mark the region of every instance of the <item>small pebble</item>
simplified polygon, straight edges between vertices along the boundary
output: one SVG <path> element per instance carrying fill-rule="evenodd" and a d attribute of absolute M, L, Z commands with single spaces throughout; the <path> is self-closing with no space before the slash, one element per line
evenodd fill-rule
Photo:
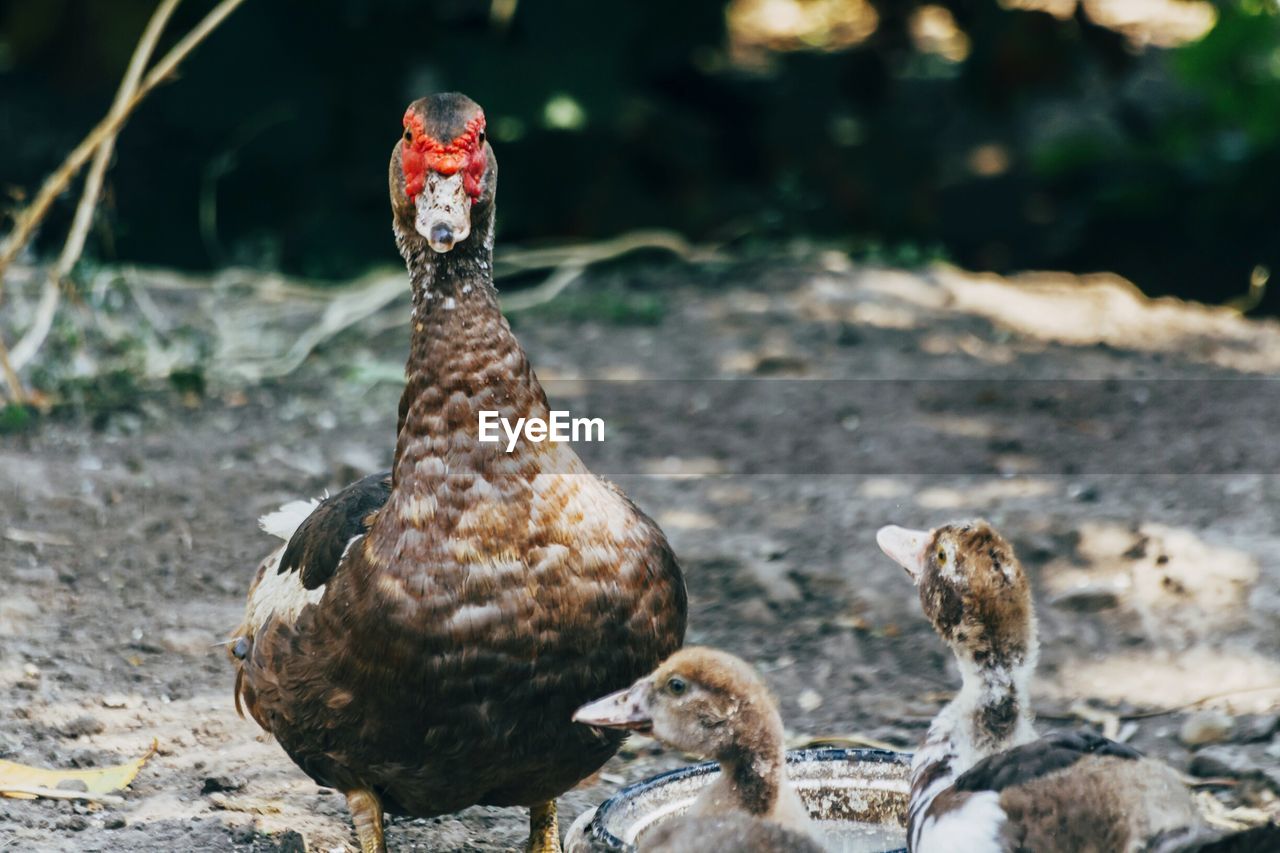
<path fill-rule="evenodd" d="M 276 837 L 275 841 L 277 853 L 307 853 L 307 845 L 303 836 L 295 830 L 287 830 Z"/>
<path fill-rule="evenodd" d="M 120 829 L 126 827 L 126 820 L 120 816 L 113 816 L 107 818 L 104 823 L 104 828 L 111 830 Z"/>
<path fill-rule="evenodd" d="M 96 751 L 88 749 L 78 749 L 71 752 L 70 757 L 70 765 L 77 768 L 91 768 L 97 766 L 98 763 Z"/>
<path fill-rule="evenodd" d="M 1192 775 L 1203 778 L 1210 777 L 1218 777 L 1239 778 L 1251 774 L 1257 768 L 1242 751 L 1221 746 L 1212 746 L 1199 751 L 1192 759 L 1189 766 L 1189 771 Z"/>
<path fill-rule="evenodd" d="M 1199 751 L 1192 760 L 1189 769 L 1191 774 L 1202 777 L 1227 777 L 1241 780 L 1235 792 L 1247 803 L 1252 802 L 1256 805 L 1275 802 L 1276 795 L 1280 793 L 1280 768 L 1268 761 L 1256 762 L 1242 750 L 1219 746 L 1212 746 Z"/>
<path fill-rule="evenodd" d="M 56 790 L 61 790 L 79 792 L 88 792 L 88 786 L 86 782 L 80 779 L 64 779 L 56 785 Z"/>
<path fill-rule="evenodd" d="M 1234 725 L 1234 720 L 1231 715 L 1216 709 L 1204 709 L 1193 713 L 1184 721 L 1179 734 L 1180 741 L 1187 746 L 1194 747 L 1221 742 L 1229 736 Z"/>
<path fill-rule="evenodd" d="M 1280 732 L 1280 714 L 1262 714 L 1240 719 L 1232 737 L 1234 741 L 1242 743 L 1264 742 L 1270 740 L 1275 733 Z"/>
<path fill-rule="evenodd" d="M 842 323 L 838 332 L 836 342 L 839 346 L 851 347 L 860 345 L 864 339 L 863 333 L 856 325 L 849 323 Z"/>
<path fill-rule="evenodd" d="M 1114 608 L 1119 605 L 1119 597 L 1116 589 L 1110 586 L 1097 584 L 1084 584 L 1059 593 L 1049 600 L 1052 607 L 1084 613 L 1101 611 Z"/>
<path fill-rule="evenodd" d="M 65 737 L 72 738 L 98 734 L 105 730 L 105 725 L 94 717 L 87 715 L 83 715 L 67 722 L 57 728 L 58 733 Z"/>
<path fill-rule="evenodd" d="M 217 775 L 204 778 L 201 793 L 205 795 L 217 792 L 228 792 L 242 789 L 246 784 L 245 780 L 239 777 L 230 775 Z"/>
<path fill-rule="evenodd" d="M 1092 484 L 1074 484 L 1068 488 L 1068 496 L 1073 500 L 1084 503 L 1093 503 L 1099 501 L 1100 493 L 1098 487 Z"/>
<path fill-rule="evenodd" d="M 126 708 L 128 702 L 127 698 L 121 694 L 109 694 L 101 699 L 101 703 L 105 708 L 114 709 Z"/>
<path fill-rule="evenodd" d="M 803 711 L 808 712 L 814 711 L 823 704 L 823 697 L 816 691 L 810 688 L 807 688 L 801 692 L 797 698 L 797 704 Z"/>
<path fill-rule="evenodd" d="M 85 830 L 89 826 L 89 822 L 84 816 L 78 815 L 73 815 L 66 818 L 58 823 L 59 828 L 77 832 Z"/>

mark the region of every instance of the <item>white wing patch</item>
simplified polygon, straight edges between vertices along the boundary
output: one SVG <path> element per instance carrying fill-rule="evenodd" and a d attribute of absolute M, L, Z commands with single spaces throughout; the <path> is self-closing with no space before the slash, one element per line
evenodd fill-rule
<path fill-rule="evenodd" d="M 306 590 L 302 583 L 302 568 L 281 574 L 278 570 L 286 545 L 281 545 L 265 560 L 260 579 L 251 591 L 246 610 L 245 623 L 252 637 L 271 617 L 294 622 L 307 605 L 319 603 L 325 591 L 324 584 L 313 590 Z M 287 542 L 301 524 L 321 502 L 317 499 L 293 501 L 260 518 L 259 523 L 264 531 Z"/>
<path fill-rule="evenodd" d="M 320 499 L 296 500 L 283 505 L 277 510 L 260 517 L 259 522 L 260 528 L 269 534 L 287 542 L 301 524 L 319 505 Z"/>
<path fill-rule="evenodd" d="M 999 803 L 999 794 L 993 790 L 971 794 L 961 807 L 926 819 L 920 829 L 912 849 L 916 853 L 1000 853 L 1004 848 L 1001 836 L 1007 817 Z"/>

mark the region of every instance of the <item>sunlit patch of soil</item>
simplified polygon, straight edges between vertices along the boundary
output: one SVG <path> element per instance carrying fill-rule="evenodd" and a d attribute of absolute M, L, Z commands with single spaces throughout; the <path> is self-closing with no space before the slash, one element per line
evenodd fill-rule
<path fill-rule="evenodd" d="M 1110 703 L 1128 703 L 1155 709 L 1171 709 L 1213 698 L 1212 703 L 1238 714 L 1273 712 L 1280 700 L 1280 663 L 1247 650 L 1215 648 L 1205 645 L 1174 656 L 1159 652 L 1123 652 L 1096 659 L 1074 661 L 1061 667 L 1053 679 L 1041 679 L 1037 686 L 1038 693 L 1066 704 L 1087 696 Z"/>
<path fill-rule="evenodd" d="M 1044 568 L 1045 583 L 1051 599 L 1085 588 L 1104 589 L 1113 594 L 1118 603 L 1139 615 L 1148 636 L 1165 647 L 1178 648 L 1210 640 L 1248 614 L 1247 597 L 1259 578 L 1259 563 L 1252 555 L 1228 547 L 1207 543 L 1193 532 L 1150 522 L 1134 528 L 1110 522 L 1089 522 L 1080 527 L 1075 559 L 1059 558 Z"/>
<path fill-rule="evenodd" d="M 1280 324 L 1247 320 L 1234 309 L 1201 305 L 1169 297 L 1150 299 L 1123 277 L 1107 273 L 1077 276 L 1065 273 L 1029 273 L 1005 278 L 992 274 L 972 273 L 939 264 L 933 271 L 934 278 L 949 295 L 953 310 L 981 316 L 1005 328 L 1034 339 L 1074 346 L 1104 345 L 1146 352 L 1175 352 L 1191 360 L 1246 372 L 1272 372 L 1280 368 Z"/>

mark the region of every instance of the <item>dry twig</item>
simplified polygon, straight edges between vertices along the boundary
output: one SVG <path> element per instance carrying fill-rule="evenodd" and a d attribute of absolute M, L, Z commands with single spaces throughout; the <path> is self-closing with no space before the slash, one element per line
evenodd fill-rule
<path fill-rule="evenodd" d="M 8 351 L 1 337 L 0 339 L 0 372 L 3 372 L 4 378 L 14 403 L 22 404 L 26 402 L 26 396 L 19 378 L 10 361 Z"/>
<path fill-rule="evenodd" d="M 1263 692 L 1280 692 L 1280 684 L 1272 684 L 1231 690 L 1202 696 L 1187 702 L 1162 708 L 1112 715 L 1119 721 L 1138 720 L 1170 715 L 1194 709 L 1217 700 Z M 1110 716 L 1109 712 L 1091 709 L 1085 714 L 1080 710 L 1088 707 L 1081 703 L 1075 703 L 1066 712 L 1046 711 L 1037 711 L 1036 716 L 1044 719 L 1063 720 L 1072 720 L 1083 719 L 1088 722 L 1099 722 L 1099 716 Z"/>
<path fill-rule="evenodd" d="M 152 90 L 167 80 L 181 62 L 229 15 L 245 0 L 222 0 L 147 73 L 135 91 L 118 110 L 113 108 L 65 159 L 58 169 L 48 176 L 30 204 L 17 215 L 13 228 L 0 249 L 0 296 L 3 296 L 3 280 L 5 271 L 29 240 L 50 209 L 54 200 L 107 139 L 113 138 L 131 114 Z M 26 396 L 9 361 L 7 349 L 0 340 L 0 366 L 4 369 L 5 377 L 17 402 L 25 402 Z"/>
<path fill-rule="evenodd" d="M 550 269 L 550 276 L 535 287 L 506 296 L 501 301 L 507 312 L 523 311 L 551 301 L 582 275 L 591 265 L 616 258 L 640 249 L 653 248 L 666 250 L 686 260 L 703 260 L 716 257 L 713 251 L 696 248 L 675 233 L 664 231 L 635 231 L 602 241 L 566 246 L 504 252 L 495 261 L 495 272 L 498 279 L 521 273 Z M 377 312 L 395 300 L 407 296 L 408 291 L 403 272 L 376 271 L 343 288 L 330 290 L 325 294 L 329 301 L 319 321 L 305 331 L 284 356 L 255 366 L 254 373 L 257 377 L 282 377 L 296 370 L 311 352 L 340 333 Z M 395 321 L 395 327 L 409 322 L 406 316 Z"/>
<path fill-rule="evenodd" d="M 121 126 L 103 139 L 96 152 L 85 182 L 72 226 L 57 262 L 47 275 L 32 325 L 12 349 L 11 359 L 14 370 L 19 370 L 36 354 L 50 330 L 63 283 L 82 253 Z M 162 0 L 152 15 L 135 48 L 108 115 L 112 117 L 122 112 L 137 90 L 139 83 L 164 27 L 180 0 Z"/>
<path fill-rule="evenodd" d="M 29 239 L 37 225 L 42 221 L 53 201 L 106 138 L 115 134 L 146 96 L 169 77 L 180 63 L 244 0 L 222 0 L 203 20 L 163 57 L 146 75 L 137 90 L 121 109 L 108 114 L 67 157 L 57 170 L 47 178 L 33 201 L 17 216 L 14 228 L 0 253 L 0 276 Z"/>
<path fill-rule="evenodd" d="M 637 250 L 649 248 L 663 249 L 685 260 L 714 260 L 717 256 L 715 249 L 701 249 L 690 244 L 678 233 L 662 230 L 631 231 L 614 238 L 583 244 L 508 252 L 497 259 L 495 271 L 499 277 L 539 269 L 552 268 L 553 272 L 546 280 L 535 287 L 504 298 L 501 303 L 506 311 L 522 311 L 550 302 L 578 278 L 591 265 L 616 258 Z"/>

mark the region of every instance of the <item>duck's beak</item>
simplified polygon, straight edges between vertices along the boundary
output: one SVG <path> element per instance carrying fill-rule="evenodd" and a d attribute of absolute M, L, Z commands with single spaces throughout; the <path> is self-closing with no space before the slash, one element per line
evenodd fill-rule
<path fill-rule="evenodd" d="M 429 169 L 425 178 L 425 187 L 417 196 L 415 202 L 415 228 L 436 253 L 446 253 L 469 236 L 471 200 L 465 189 L 464 175 L 461 170 L 447 176 Z"/>
<path fill-rule="evenodd" d="M 648 707 L 648 682 L 641 681 L 629 688 L 615 692 L 579 708 L 572 718 L 574 722 L 601 727 L 632 730 L 646 733 L 652 731 L 652 720 Z"/>
<path fill-rule="evenodd" d="M 880 529 L 876 534 L 877 543 L 884 553 L 904 568 L 915 583 L 918 583 L 924 571 L 926 562 L 925 550 L 930 536 L 928 531 L 916 530 L 890 525 Z"/>

